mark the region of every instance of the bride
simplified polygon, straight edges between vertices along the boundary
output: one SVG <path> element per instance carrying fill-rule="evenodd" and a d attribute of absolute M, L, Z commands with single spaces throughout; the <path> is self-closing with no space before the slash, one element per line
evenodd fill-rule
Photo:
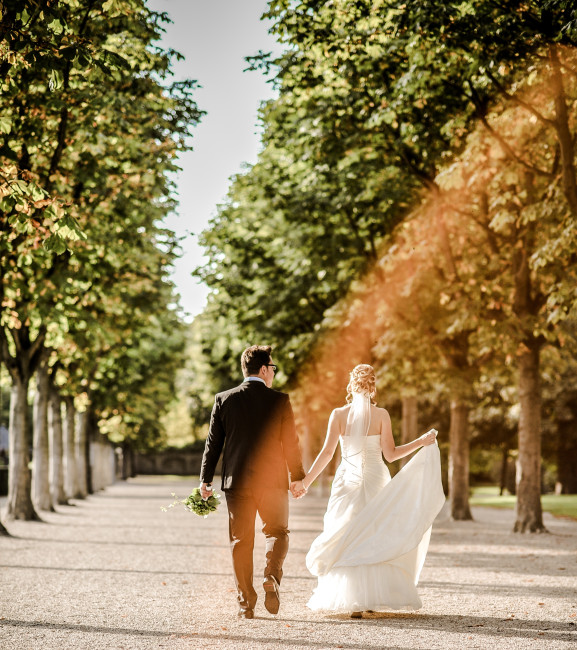
<path fill-rule="evenodd" d="M 348 611 L 353 618 L 362 618 L 362 611 L 390 609 L 419 609 L 422 605 L 416 587 L 428 547 L 432 523 L 445 501 L 441 483 L 440 458 L 434 429 L 405 445 L 395 446 L 388 412 L 372 403 L 376 390 L 375 372 L 370 365 L 362 364 L 353 369 L 347 389 L 347 406 L 335 409 L 331 414 L 324 446 L 302 482 L 305 492 L 332 458 L 340 439 L 342 459 L 333 481 L 322 534 L 314 541 L 306 557 L 307 569 L 318 578 L 318 584 L 307 605 L 313 610 Z M 408 455 L 424 446 L 392 480 L 382 456 L 390 463 Z"/>

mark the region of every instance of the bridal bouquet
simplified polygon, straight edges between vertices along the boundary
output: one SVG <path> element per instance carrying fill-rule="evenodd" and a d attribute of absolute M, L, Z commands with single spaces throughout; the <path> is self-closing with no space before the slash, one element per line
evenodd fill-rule
<path fill-rule="evenodd" d="M 170 508 L 171 508 L 181 505 L 187 510 L 205 518 L 212 512 L 216 511 L 220 503 L 220 495 L 213 492 L 205 501 L 202 497 L 199 488 L 195 488 L 187 498 L 183 499 L 179 499 L 175 493 L 170 494 L 176 499 L 172 503 L 167 506 L 161 506 L 161 510 L 165 512 Z"/>

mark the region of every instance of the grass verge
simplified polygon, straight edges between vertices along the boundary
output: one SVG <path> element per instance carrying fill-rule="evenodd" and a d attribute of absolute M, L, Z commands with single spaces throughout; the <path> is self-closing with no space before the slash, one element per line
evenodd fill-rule
<path fill-rule="evenodd" d="M 475 506 L 484 506 L 506 508 L 514 508 L 516 504 L 516 497 L 507 493 L 501 497 L 499 494 L 499 488 L 496 486 L 473 487 L 471 491 L 470 505 Z M 568 517 L 577 520 L 577 495 L 566 495 L 544 494 L 541 499 L 543 511 L 548 512 L 556 516 Z"/>

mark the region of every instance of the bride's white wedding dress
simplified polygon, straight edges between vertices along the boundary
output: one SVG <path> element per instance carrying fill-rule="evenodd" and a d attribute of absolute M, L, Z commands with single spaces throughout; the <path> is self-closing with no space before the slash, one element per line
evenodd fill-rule
<path fill-rule="evenodd" d="M 307 569 L 318 578 L 318 585 L 307 605 L 313 610 L 352 611 L 399 609 L 417 610 L 422 606 L 416 587 L 428 548 L 433 521 L 445 502 L 441 481 L 440 458 L 437 443 L 421 448 L 392 480 L 382 457 L 379 435 L 359 435 L 345 435 L 340 438 L 342 460 L 335 475 L 321 535 L 314 541 L 306 558 Z M 368 426 L 361 422 L 361 430 L 368 431 Z M 357 396 L 353 395 L 353 407 Z"/>

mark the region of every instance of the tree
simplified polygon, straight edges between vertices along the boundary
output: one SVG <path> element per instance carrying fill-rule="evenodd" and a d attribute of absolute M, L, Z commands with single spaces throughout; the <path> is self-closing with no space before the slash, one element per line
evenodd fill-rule
<path fill-rule="evenodd" d="M 25 204 L 15 196 L 14 183 L 0 205 L 4 212 L 2 245 L 2 328 L 0 332 L 4 362 L 9 366 L 15 388 L 11 474 L 13 481 L 9 498 L 9 517 L 33 518 L 27 456 L 25 411 L 27 386 L 46 345 L 50 347 L 85 306 L 84 299 L 106 293 L 108 279 L 104 275 L 107 266 L 118 273 L 124 258 L 119 253 L 122 233 L 129 233 L 137 251 L 144 234 L 161 248 L 164 243 L 152 223 L 169 212 L 174 202 L 167 198 L 172 184 L 166 174 L 176 169 L 175 156 L 189 146 L 187 139 L 200 114 L 192 98 L 194 82 L 166 83 L 173 55 L 154 46 L 163 16 L 149 11 L 140 0 L 97 2 L 56 2 L 59 17 L 46 33 L 47 14 L 21 15 L 16 30 L 10 32 L 13 46 L 21 50 L 31 41 L 30 59 L 8 85 L 1 100 L 15 113 L 2 150 L 9 159 L 19 160 L 19 173 L 34 180 L 49 204 Z M 157 256 L 159 263 L 152 275 L 161 284 L 171 255 L 164 251 Z M 37 49 L 47 42 L 50 52 L 55 46 L 52 31 L 67 44 L 48 60 Z M 102 263 L 112 238 L 120 239 L 118 248 Z M 136 204 L 149 206 L 139 217 Z M 48 84 L 46 66 L 52 70 Z M 67 250 L 66 237 L 74 241 Z"/>
<path fill-rule="evenodd" d="M 521 409 L 518 530 L 542 530 L 539 494 L 539 362 L 542 345 L 555 338 L 555 320 L 565 318 L 574 300 L 570 287 L 574 254 L 574 159 L 571 116 L 574 96 L 572 55 L 564 46 L 575 44 L 576 26 L 570 3 L 419 2 L 335 3 L 272 1 L 268 15 L 287 52 L 274 61 L 264 54 L 252 58 L 254 66 L 273 71 L 280 97 L 263 109 L 265 149 L 258 163 L 234 186 L 225 224 L 218 220 L 207 237 L 211 261 L 206 281 L 216 289 L 207 312 L 241 332 L 241 339 L 259 333 L 299 353 L 295 365 L 288 361 L 289 377 L 312 350 L 335 350 L 334 343 L 347 339 L 348 323 L 360 321 L 345 315 L 342 335 L 331 330 L 331 301 L 340 306 L 354 279 L 367 273 L 369 264 L 378 259 L 389 232 L 423 201 L 434 203 L 428 217 L 436 224 L 443 264 L 443 315 L 453 314 L 454 326 L 440 326 L 435 335 L 444 363 L 466 376 L 480 359 L 506 351 L 508 361 L 517 360 Z M 312 232 L 321 251 L 340 236 L 350 239 L 327 258 L 335 274 L 327 272 L 305 242 Z M 319 305 L 310 300 L 303 279 L 313 283 L 315 270 L 329 281 L 330 291 Z M 277 327 L 278 297 L 295 288 L 281 313 L 287 328 Z M 455 419 L 465 423 L 463 394 L 453 400 Z M 277 251 L 275 236 L 290 242 L 290 248 L 267 260 L 269 250 Z M 238 303 L 255 306 L 255 319 L 238 316 Z M 240 252 L 249 233 L 255 243 L 249 260 Z M 450 229 L 446 224 L 448 214 L 455 224 L 466 219 L 467 227 Z M 535 225 L 542 210 L 548 227 L 541 230 Z M 467 438 L 464 425 L 453 446 Z M 558 244 L 563 258 L 554 257 L 552 243 Z M 474 258 L 468 261 L 465 246 L 473 246 Z M 364 342 L 352 349 L 369 351 Z M 491 319 L 483 324 L 482 313 L 490 313 Z M 549 75 L 551 86 L 540 83 Z"/>
<path fill-rule="evenodd" d="M 383 63 L 396 62 L 387 72 L 388 87 L 375 86 L 373 120 L 398 128 L 397 149 L 407 159 L 407 167 L 428 186 L 435 188 L 434 178 L 437 162 L 463 144 L 465 135 L 478 119 L 513 160 L 523 163 L 508 141 L 491 126 L 487 116 L 494 98 L 503 97 L 530 111 L 533 117 L 552 129 L 559 147 L 564 195 L 569 205 L 573 206 L 574 168 L 563 66 L 567 66 L 558 43 L 574 44 L 575 23 L 566 3 L 557 4 L 533 2 L 514 11 L 491 2 L 475 4 L 444 3 L 397 4 L 395 11 L 388 2 L 380 23 L 368 3 L 357 3 L 355 11 L 348 14 L 305 2 L 295 7 L 285 2 L 273 3 L 271 14 L 281 17 L 279 31 L 300 48 L 314 51 L 314 44 L 325 43 L 325 57 L 341 65 L 355 46 L 366 43 L 366 39 L 351 40 L 351 33 L 363 34 L 382 47 L 387 44 L 394 52 L 392 57 L 382 57 Z M 538 390 L 538 346 L 527 340 L 519 357 L 522 414 L 520 425 L 521 462 L 523 469 L 517 528 L 538 530 L 542 527 L 535 481 L 539 473 L 535 465 L 538 454 L 538 414 L 535 407 Z M 520 78 L 526 68 L 518 62 L 540 55 L 547 57 L 553 77 L 554 117 L 549 119 L 511 88 L 511 84 Z M 530 317 L 531 305 L 528 259 L 521 256 L 518 260 L 516 307 L 520 318 Z M 431 158 L 423 166 L 424 152 L 419 145 L 434 139 Z M 386 102 L 378 101 L 376 93 L 379 87 Z M 290 62 L 300 65 L 299 57 L 293 56 Z M 447 133 L 458 136 L 447 140 Z M 345 23 L 354 25 L 346 30 Z"/>

